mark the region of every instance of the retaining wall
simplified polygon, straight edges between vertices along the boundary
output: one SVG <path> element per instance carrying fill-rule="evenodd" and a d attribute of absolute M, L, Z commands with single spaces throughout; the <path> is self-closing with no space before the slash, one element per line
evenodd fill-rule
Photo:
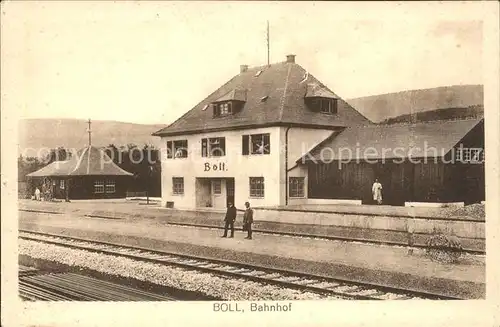
<path fill-rule="evenodd" d="M 436 230 L 459 237 L 466 238 L 485 239 L 485 227 L 484 222 L 461 220 L 456 220 L 437 218 L 415 218 L 384 216 L 374 216 L 362 214 L 345 214 L 326 212 L 311 212 L 299 211 L 258 209 L 255 213 L 255 221 L 270 221 L 280 223 L 321 225 L 328 226 L 334 226 L 365 229 L 373 229 L 402 232 L 431 234 Z"/>

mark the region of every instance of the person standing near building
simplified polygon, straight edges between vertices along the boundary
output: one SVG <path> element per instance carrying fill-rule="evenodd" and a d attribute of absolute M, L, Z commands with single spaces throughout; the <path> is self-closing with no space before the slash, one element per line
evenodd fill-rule
<path fill-rule="evenodd" d="M 245 206 L 246 208 L 243 219 L 243 228 L 244 232 L 246 229 L 247 233 L 247 237 L 244 239 L 252 239 L 252 226 L 254 213 L 252 208 L 250 208 L 250 204 L 249 202 L 245 202 Z"/>
<path fill-rule="evenodd" d="M 372 188 L 373 200 L 377 202 L 378 205 L 382 204 L 382 184 L 377 180 L 379 179 L 375 179 L 375 181 L 372 186 Z"/>
<path fill-rule="evenodd" d="M 230 239 L 234 237 L 234 224 L 236 217 L 237 213 L 237 209 L 235 208 L 231 202 L 230 203 L 229 201 L 227 210 L 224 221 L 225 221 L 224 233 L 222 237 L 227 237 L 227 233 L 229 228 L 231 229 Z"/>
<path fill-rule="evenodd" d="M 35 199 L 36 201 L 40 201 L 41 199 L 40 200 L 40 195 L 41 193 L 39 188 L 37 187 L 36 187 L 34 195 L 35 195 Z"/>

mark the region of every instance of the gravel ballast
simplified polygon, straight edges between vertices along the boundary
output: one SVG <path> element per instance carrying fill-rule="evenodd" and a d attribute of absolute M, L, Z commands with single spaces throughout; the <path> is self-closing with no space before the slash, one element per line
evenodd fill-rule
<path fill-rule="evenodd" d="M 304 300 L 337 299 L 336 297 L 322 295 L 309 292 L 304 292 L 297 290 L 281 288 L 277 286 L 238 279 L 232 279 L 207 273 L 150 263 L 137 261 L 131 259 L 86 251 L 73 249 L 27 240 L 19 240 L 19 254 L 35 258 L 56 262 L 62 264 L 90 269 L 106 274 L 135 279 L 169 287 L 177 288 L 200 293 L 210 297 L 236 301 L 249 300 Z"/>
<path fill-rule="evenodd" d="M 415 262 L 420 266 L 415 266 L 414 273 L 405 273 L 400 268 L 389 271 L 355 266 L 351 264 L 344 264 L 337 262 L 323 262 L 312 257 L 308 260 L 277 256 L 272 253 L 265 254 L 248 251 L 241 252 L 233 249 L 207 246 L 197 244 L 173 242 L 166 239 L 156 239 L 149 237 L 133 236 L 122 232 L 116 233 L 106 233 L 99 229 L 101 225 L 95 226 L 94 230 L 86 228 L 82 230 L 65 227 L 66 228 L 29 224 L 21 224 L 19 228 L 35 231 L 88 239 L 151 249 L 216 259 L 224 258 L 226 260 L 288 270 L 303 273 L 352 280 L 363 283 L 372 283 L 400 288 L 411 287 L 416 290 L 424 292 L 429 292 L 448 296 L 473 299 L 484 298 L 485 290 L 485 284 L 479 279 L 467 273 L 464 279 L 458 280 L 446 277 L 428 276 L 422 276 L 418 271 L 425 271 L 421 264 L 419 259 Z M 474 271 L 478 271 L 475 263 L 469 263 L 474 267 Z M 438 272 L 448 268 L 438 266 Z M 388 254 L 393 254 L 394 250 L 390 250 Z M 396 256 L 394 260 L 398 260 L 399 256 Z M 432 268 L 436 265 L 431 262 Z"/>

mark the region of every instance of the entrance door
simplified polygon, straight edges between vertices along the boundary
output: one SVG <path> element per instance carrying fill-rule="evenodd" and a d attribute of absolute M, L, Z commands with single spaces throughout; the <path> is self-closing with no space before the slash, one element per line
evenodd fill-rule
<path fill-rule="evenodd" d="M 229 178 L 227 179 L 226 180 L 226 191 L 227 189 L 226 196 L 226 204 L 228 205 L 229 202 L 233 203 L 236 207 L 236 205 L 234 202 L 235 198 L 234 193 L 235 195 L 235 183 L 234 178 Z"/>
<path fill-rule="evenodd" d="M 220 208 L 225 204 L 221 203 L 222 189 L 222 180 L 220 179 L 211 179 L 211 190 L 212 206 L 215 208 Z"/>

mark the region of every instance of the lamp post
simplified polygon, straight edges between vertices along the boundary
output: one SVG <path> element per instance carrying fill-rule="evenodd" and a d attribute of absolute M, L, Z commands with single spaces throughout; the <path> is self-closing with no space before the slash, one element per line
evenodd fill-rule
<path fill-rule="evenodd" d="M 149 205 L 149 198 L 150 182 L 151 178 L 150 178 L 153 171 L 153 167 L 150 165 L 148 165 L 147 182 L 147 192 L 146 190 L 147 196 L 147 205 Z"/>

